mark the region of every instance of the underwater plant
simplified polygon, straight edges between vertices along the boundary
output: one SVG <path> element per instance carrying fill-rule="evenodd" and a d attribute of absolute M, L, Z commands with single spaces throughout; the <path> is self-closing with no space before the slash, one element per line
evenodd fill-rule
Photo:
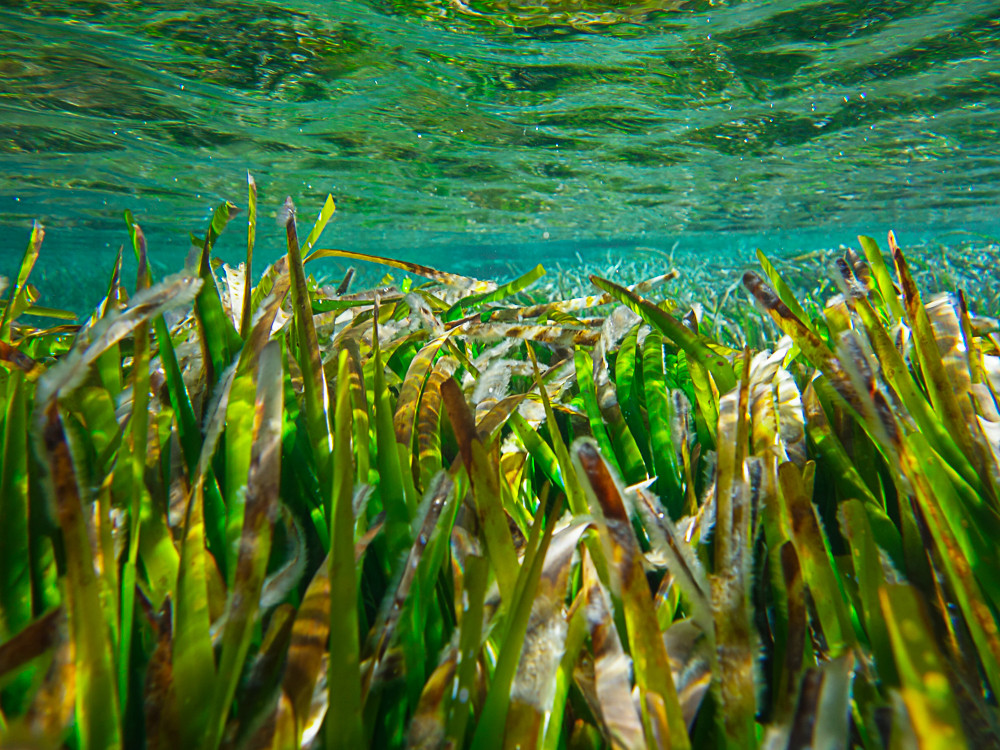
<path fill-rule="evenodd" d="M 192 268 L 153 280 L 144 233 L 128 212 L 125 220 L 139 269 L 133 291 L 126 291 L 118 252 L 105 297 L 79 325 L 40 305 L 29 279 L 45 234 L 36 224 L 17 278 L 9 285 L 0 325 L 0 745 L 23 747 L 388 747 L 955 748 L 998 741 L 1000 476 L 1000 344 L 996 322 L 970 312 L 962 292 L 923 299 L 893 235 L 888 240 L 896 280 L 874 239 L 836 260 L 836 297 L 800 301 L 769 257 L 742 279 L 759 312 L 740 302 L 738 318 L 699 314 L 670 293 L 680 274 L 672 267 L 630 287 L 592 275 L 597 294 L 522 302 L 545 271 L 540 265 L 504 285 L 319 244 L 335 206 L 330 198 L 303 240 L 290 202 L 283 214 L 288 250 L 251 285 L 257 207 L 251 178 L 247 263 L 216 274 L 212 246 L 237 213 L 229 202 L 216 209 Z M 332 257 L 391 269 L 378 288 L 353 293 L 351 270 L 338 285 L 325 285 L 308 272 Z"/>

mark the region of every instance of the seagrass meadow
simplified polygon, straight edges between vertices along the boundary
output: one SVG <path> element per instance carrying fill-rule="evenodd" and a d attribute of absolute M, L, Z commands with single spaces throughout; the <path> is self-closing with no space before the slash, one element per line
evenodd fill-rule
<path fill-rule="evenodd" d="M 218 207 L 189 267 L 168 278 L 152 279 L 144 233 L 128 213 L 125 220 L 139 271 L 134 285 L 121 278 L 122 252 L 110 259 L 108 293 L 81 324 L 41 301 L 28 276 L 43 247 L 43 228 L 36 224 L 19 273 L 4 294 L 0 338 L 0 746 L 24 748 L 646 748 L 987 748 L 999 743 L 1000 635 L 1000 399 L 1000 342 L 996 322 L 966 305 L 981 289 L 921 296 L 907 257 L 890 234 L 886 256 L 868 236 L 834 260 L 826 297 L 797 294 L 781 267 L 766 257 L 709 311 L 679 293 L 685 270 L 649 263 L 647 278 L 629 286 L 591 275 L 591 294 L 540 292 L 541 266 L 503 285 L 319 244 L 335 206 L 330 199 L 303 240 L 286 203 L 287 252 L 252 284 L 257 189 L 250 180 L 247 264 L 217 272 L 212 245 L 237 213 L 232 203 Z M 356 293 L 348 276 L 327 285 L 315 279 L 328 258 L 381 263 L 388 273 L 377 288 Z"/>

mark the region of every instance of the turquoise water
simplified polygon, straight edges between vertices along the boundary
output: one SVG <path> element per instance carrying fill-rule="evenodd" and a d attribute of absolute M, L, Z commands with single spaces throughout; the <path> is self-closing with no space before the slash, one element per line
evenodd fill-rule
<path fill-rule="evenodd" d="M 150 237 L 151 251 L 163 268 L 176 268 L 188 250 L 188 231 L 201 232 L 213 207 L 226 198 L 245 208 L 248 169 L 260 185 L 259 257 L 263 263 L 280 253 L 281 233 L 270 218 L 289 194 L 306 222 L 331 192 L 339 208 L 323 244 L 392 255 L 482 275 L 506 276 L 538 261 L 565 266 L 593 259 L 640 257 L 648 247 L 740 263 L 756 247 L 792 253 L 850 243 L 858 230 L 879 236 L 894 227 L 904 244 L 930 243 L 955 230 L 999 234 L 1000 162 L 1000 2 L 925 1 L 757 2 L 694 0 L 369 0 L 192 3 L 173 0 L 63 2 L 0 0 L 0 275 L 13 272 L 35 217 L 49 228 L 39 278 L 84 287 L 105 277 L 114 249 L 126 239 L 121 211 L 132 208 Z M 245 230 L 237 219 L 218 248 L 225 260 L 238 261 L 245 251 Z"/>

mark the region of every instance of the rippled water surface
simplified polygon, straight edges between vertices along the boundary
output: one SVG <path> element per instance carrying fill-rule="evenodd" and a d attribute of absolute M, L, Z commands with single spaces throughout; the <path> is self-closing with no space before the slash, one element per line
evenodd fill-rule
<path fill-rule="evenodd" d="M 62 270 L 110 265 L 107 249 L 125 239 L 121 211 L 134 209 L 160 253 L 175 259 L 187 250 L 187 230 L 200 231 L 212 208 L 225 198 L 245 207 L 247 169 L 259 184 L 262 214 L 274 214 L 287 193 L 307 216 L 331 193 L 339 215 L 325 236 L 327 244 L 393 254 L 447 267 L 531 262 L 586 252 L 631 253 L 636 245 L 670 248 L 675 241 L 712 252 L 754 246 L 834 246 L 858 230 L 877 234 L 893 226 L 920 242 L 959 228 L 994 231 L 1000 194 L 1000 2 L 887 0 L 826 2 L 694 0 L 364 0 L 269 2 L 146 0 L 66 2 L 0 0 L 0 272 L 9 273 L 34 217 L 45 222 Z M 278 253 L 278 228 L 261 220 L 263 252 Z M 233 228 L 222 251 L 237 259 L 246 235 Z"/>

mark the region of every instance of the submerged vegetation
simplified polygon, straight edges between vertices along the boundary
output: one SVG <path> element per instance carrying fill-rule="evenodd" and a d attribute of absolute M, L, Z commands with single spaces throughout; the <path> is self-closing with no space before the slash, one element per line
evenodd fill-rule
<path fill-rule="evenodd" d="M 870 237 L 836 261 L 835 297 L 799 299 L 766 256 L 741 280 L 757 307 L 740 301 L 726 321 L 682 306 L 671 295 L 673 268 L 628 287 L 594 276 L 594 295 L 522 303 L 542 267 L 502 285 L 318 245 L 333 200 L 303 240 L 286 205 L 287 252 L 251 286 L 257 196 L 251 179 L 247 265 L 217 276 L 211 248 L 236 211 L 230 203 L 217 209 L 193 266 L 172 277 L 152 279 L 142 228 L 125 215 L 140 273 L 127 292 L 118 252 L 106 297 L 83 324 L 32 325 L 24 314 L 50 315 L 27 280 L 44 238 L 36 224 L 18 277 L 8 286 L 0 328 L 0 744 L 21 747 L 440 747 L 957 748 L 998 742 L 1000 567 L 1000 343 L 994 321 L 972 314 L 962 293 L 922 299 L 905 257 L 890 234 L 888 263 Z M 380 262 L 391 269 L 379 289 L 353 294 L 350 272 L 339 285 L 324 286 L 308 275 L 322 258 Z"/>

